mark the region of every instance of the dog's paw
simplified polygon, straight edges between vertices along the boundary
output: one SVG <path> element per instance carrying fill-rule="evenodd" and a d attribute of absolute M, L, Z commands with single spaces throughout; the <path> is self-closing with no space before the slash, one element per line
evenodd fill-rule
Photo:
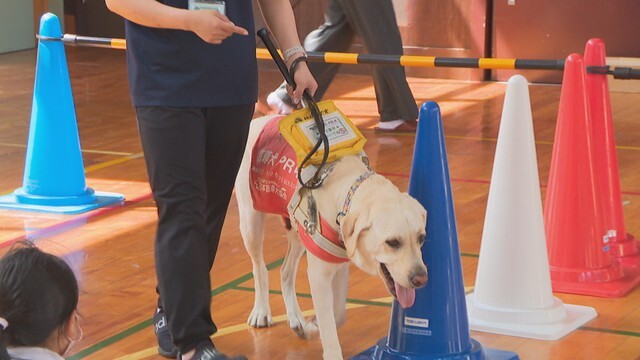
<path fill-rule="evenodd" d="M 305 329 L 307 322 L 301 312 L 296 312 L 294 313 L 288 313 L 287 318 L 288 316 L 288 322 L 290 327 L 300 338 L 307 339 L 307 337 L 305 333 Z"/>
<path fill-rule="evenodd" d="M 269 327 L 273 325 L 272 318 L 269 309 L 260 309 L 254 308 L 251 313 L 247 321 L 248 325 L 255 328 L 260 328 Z"/>
<path fill-rule="evenodd" d="M 295 333 L 301 338 L 308 340 L 315 338 L 319 332 L 316 317 L 314 316 L 307 321 L 304 320 L 300 321 L 296 321 L 295 323 L 289 322 L 290 326 Z"/>
<path fill-rule="evenodd" d="M 319 330 L 316 317 L 314 316 L 313 316 L 305 324 L 304 330 L 306 335 L 306 338 L 309 339 L 313 338 L 319 334 Z"/>
<path fill-rule="evenodd" d="M 288 315 L 288 322 L 290 327 L 299 337 L 304 338 L 304 325 L 305 321 L 303 316 L 301 315 L 303 314 L 295 314 L 293 315 Z"/>

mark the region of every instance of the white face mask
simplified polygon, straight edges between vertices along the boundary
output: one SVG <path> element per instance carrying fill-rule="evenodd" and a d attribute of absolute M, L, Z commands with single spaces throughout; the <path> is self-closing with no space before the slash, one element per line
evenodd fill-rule
<path fill-rule="evenodd" d="M 76 315 L 76 325 L 78 329 L 79 335 L 77 339 L 71 339 L 65 332 L 64 336 L 69 342 L 67 346 L 64 350 L 62 354 L 62 356 L 66 355 L 72 347 L 73 347 L 74 343 L 81 341 L 83 337 L 83 331 L 79 323 L 79 318 L 77 314 Z"/>
<path fill-rule="evenodd" d="M 79 339 L 72 339 L 65 335 L 66 338 L 69 342 L 66 348 L 63 352 L 63 356 L 67 354 L 72 347 L 73 347 L 74 343 L 81 341 L 83 337 L 83 331 L 80 327 L 79 330 L 80 334 L 78 338 Z"/>

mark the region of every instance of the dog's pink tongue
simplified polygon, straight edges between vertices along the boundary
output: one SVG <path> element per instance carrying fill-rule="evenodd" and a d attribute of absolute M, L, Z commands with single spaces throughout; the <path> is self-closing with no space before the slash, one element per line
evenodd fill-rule
<path fill-rule="evenodd" d="M 415 300 L 415 289 L 411 289 L 400 286 L 398 283 L 394 283 L 398 302 L 399 302 L 403 309 L 404 308 L 409 308 L 414 304 Z"/>

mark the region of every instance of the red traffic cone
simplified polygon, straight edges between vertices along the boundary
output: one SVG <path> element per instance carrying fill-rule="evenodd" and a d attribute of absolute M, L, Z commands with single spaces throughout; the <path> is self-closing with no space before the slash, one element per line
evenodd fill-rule
<path fill-rule="evenodd" d="M 611 255 L 609 237 L 605 229 L 602 213 L 601 199 L 599 194 L 593 159 L 593 144 L 590 112 L 586 97 L 585 70 L 582 57 L 578 54 L 571 54 L 566 58 L 553 151 L 544 211 L 545 228 L 546 232 L 553 291 L 607 297 L 615 297 L 622 296 L 631 290 L 640 280 L 626 274 L 618 260 Z"/>
<path fill-rule="evenodd" d="M 599 177 L 597 193 L 602 195 L 602 215 L 604 219 L 604 225 L 609 235 L 611 252 L 614 257 L 618 257 L 624 266 L 628 265 L 635 266 L 640 265 L 640 254 L 638 242 L 632 235 L 627 233 L 625 228 L 622 204 L 617 156 L 607 74 L 586 73 L 587 95 L 591 112 L 595 174 Z M 586 45 L 584 58 L 585 66 L 595 66 L 602 67 L 606 66 L 605 43 L 600 39 L 595 38 L 589 40 Z"/>

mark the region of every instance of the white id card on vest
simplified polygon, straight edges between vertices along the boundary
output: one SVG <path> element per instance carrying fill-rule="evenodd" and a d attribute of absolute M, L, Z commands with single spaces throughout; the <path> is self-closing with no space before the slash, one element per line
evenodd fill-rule
<path fill-rule="evenodd" d="M 218 0 L 188 0 L 188 10 L 213 10 L 217 11 L 225 16 L 225 2 Z"/>

